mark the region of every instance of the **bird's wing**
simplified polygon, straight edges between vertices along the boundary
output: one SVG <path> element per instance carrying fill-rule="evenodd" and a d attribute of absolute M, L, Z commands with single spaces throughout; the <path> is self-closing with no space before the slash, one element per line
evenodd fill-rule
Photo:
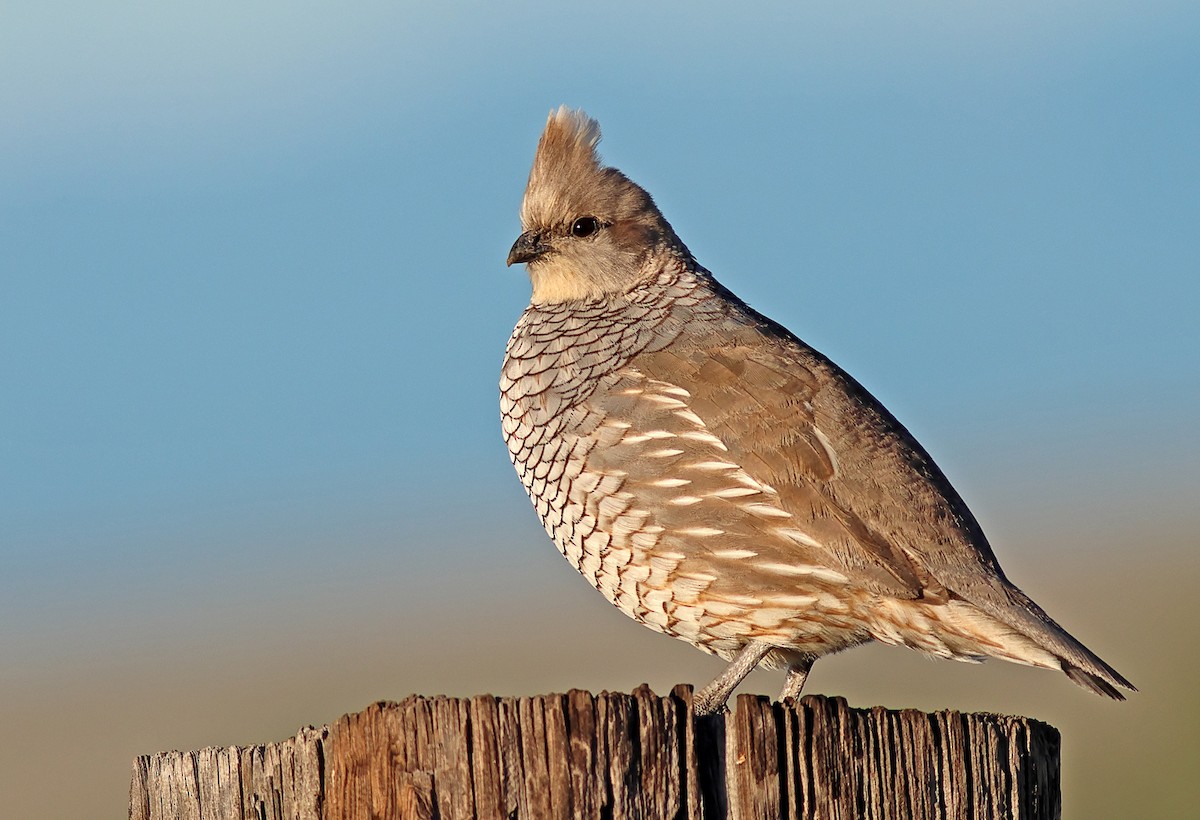
<path fill-rule="evenodd" d="M 636 356 L 628 365 L 651 379 L 672 384 L 687 393 L 686 406 L 727 449 L 729 460 L 777 493 L 780 506 L 795 518 L 796 527 L 806 532 L 832 566 L 872 591 L 903 598 L 946 596 L 948 587 L 966 598 L 991 598 L 999 605 L 1009 587 L 974 519 L 929 457 L 911 437 L 866 391 L 832 364 L 788 334 L 781 336 L 770 326 L 734 320 L 693 324 L 668 347 Z"/>

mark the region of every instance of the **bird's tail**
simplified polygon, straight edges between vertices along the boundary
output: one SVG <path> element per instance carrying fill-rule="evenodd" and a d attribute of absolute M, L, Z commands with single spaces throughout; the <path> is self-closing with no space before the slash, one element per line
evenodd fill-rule
<path fill-rule="evenodd" d="M 964 601 L 950 601 L 950 609 L 957 609 L 959 622 L 971 622 L 977 636 L 986 638 L 979 644 L 988 655 L 1023 664 L 1061 670 L 1076 684 L 1095 693 L 1120 701 L 1126 700 L 1120 689 L 1138 691 L 1129 681 L 1060 626 L 1020 590 L 1010 587 L 1007 591 L 1012 605 L 996 613 Z"/>
<path fill-rule="evenodd" d="M 1122 676 L 1098 658 L 1094 658 L 1108 673 L 1103 677 L 1099 674 L 1087 671 L 1063 659 L 1062 664 L 1062 669 L 1069 678 L 1078 685 L 1099 695 L 1103 695 L 1119 701 L 1126 700 L 1125 695 L 1118 690 L 1116 686 L 1122 686 L 1131 691 L 1137 691 L 1135 687 Z"/>

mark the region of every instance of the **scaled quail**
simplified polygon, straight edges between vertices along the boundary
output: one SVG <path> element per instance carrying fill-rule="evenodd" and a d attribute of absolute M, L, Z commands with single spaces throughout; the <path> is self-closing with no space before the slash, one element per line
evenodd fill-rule
<path fill-rule="evenodd" d="M 830 360 L 738 299 L 695 261 L 646 191 L 598 159 L 599 126 L 581 111 L 553 110 L 540 139 L 521 208 L 522 232 L 511 248 L 507 264 L 526 263 L 533 294 L 508 343 L 500 382 L 502 429 L 512 461 L 547 531 L 567 560 L 617 608 L 643 624 L 732 662 L 696 699 L 697 713 L 718 712 L 739 682 L 759 664 L 787 670 L 781 698 L 797 697 L 816 658 L 873 640 L 907 646 L 936 656 L 974 662 L 990 657 L 1063 671 L 1076 684 L 1118 700 L 1133 685 L 1075 639 L 1006 578 L 974 516 L 921 445 L 871 394 Z"/>

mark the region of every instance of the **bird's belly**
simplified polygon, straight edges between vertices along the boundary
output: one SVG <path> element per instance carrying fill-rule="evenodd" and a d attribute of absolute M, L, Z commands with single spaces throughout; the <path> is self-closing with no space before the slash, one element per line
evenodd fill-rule
<path fill-rule="evenodd" d="M 632 550 L 612 547 L 612 534 L 596 531 L 582 538 L 554 537 L 560 552 L 606 599 L 627 616 L 656 631 L 683 640 L 704 651 L 731 660 L 749 641 L 763 642 L 798 653 L 824 655 L 870 640 L 862 613 L 870 606 L 867 594 L 840 595 L 823 588 L 792 585 L 785 589 L 752 589 L 714 574 L 712 566 L 701 558 L 690 558 L 680 551 Z"/>
<path fill-rule="evenodd" d="M 871 639 L 863 618 L 872 596 L 840 587 L 835 583 L 787 579 L 784 583 L 748 585 L 746 577 L 724 574 L 700 546 L 675 537 L 668 539 L 650 511 L 641 508 L 635 495 L 604 493 L 613 482 L 568 463 L 562 470 L 563 483 L 536 479 L 537 468 L 517 465 L 518 472 L 533 477 L 526 486 L 538 515 L 560 552 L 583 577 L 620 611 L 651 629 L 685 641 L 702 650 L 730 660 L 750 641 L 764 642 L 799 653 L 825 655 Z M 572 500 L 571 485 L 592 489 Z"/>

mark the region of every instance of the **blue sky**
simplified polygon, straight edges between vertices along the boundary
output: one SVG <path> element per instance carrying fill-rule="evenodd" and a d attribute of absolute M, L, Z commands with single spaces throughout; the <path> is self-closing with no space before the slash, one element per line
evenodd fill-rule
<path fill-rule="evenodd" d="M 566 102 L 601 120 L 604 157 L 649 189 L 688 246 L 727 286 L 843 365 L 882 399 L 930 449 L 990 529 L 1032 537 L 1039 528 L 1189 520 L 1198 481 L 1200 185 L 1200 12 L 1193 3 L 825 4 L 766 3 L 736 12 L 719 3 L 496 4 L 60 3 L 0 9 L 0 585 L 0 643 L 10 679 L 28 680 L 36 663 L 145 654 L 186 623 L 203 635 L 197 611 L 241 617 L 329 584 L 364 600 L 385 591 L 448 605 L 438 587 L 462 568 L 478 567 L 477 587 L 501 572 L 519 597 L 522 573 L 559 560 L 532 520 L 499 438 L 495 386 L 504 343 L 529 294 L 524 271 L 503 267 L 534 146 L 548 109 Z"/>

